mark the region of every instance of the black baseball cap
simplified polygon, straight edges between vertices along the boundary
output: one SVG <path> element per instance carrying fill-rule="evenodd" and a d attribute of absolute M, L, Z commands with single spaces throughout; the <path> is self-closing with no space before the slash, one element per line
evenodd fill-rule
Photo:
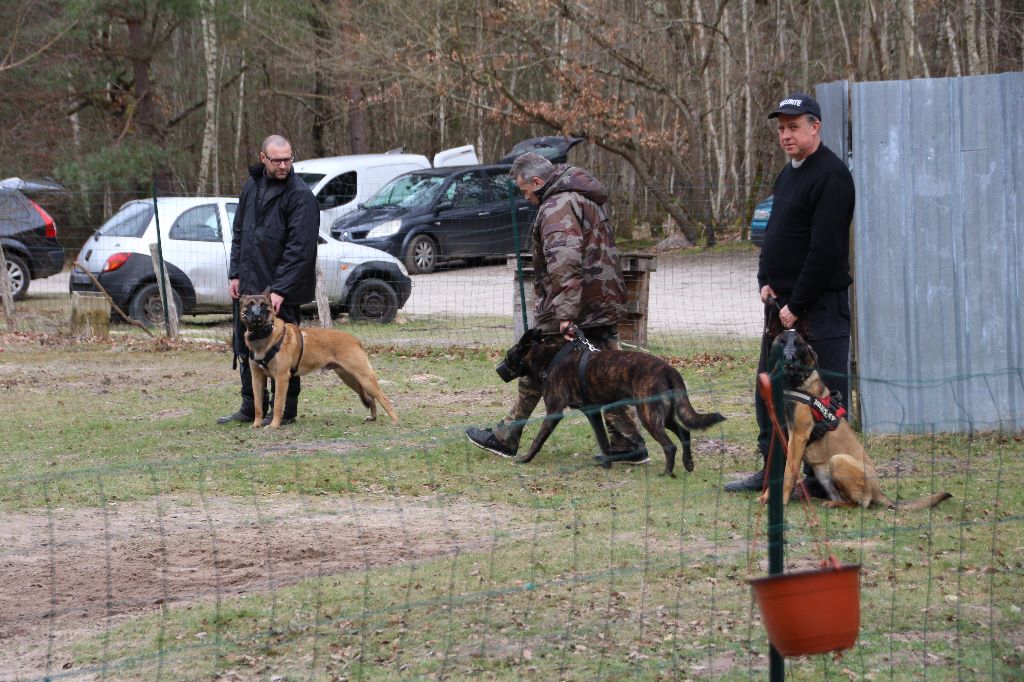
<path fill-rule="evenodd" d="M 820 120 L 821 118 L 820 108 L 816 100 L 806 94 L 797 92 L 789 95 L 784 99 L 779 102 L 777 108 L 768 115 L 769 119 L 774 118 L 780 115 L 789 115 L 810 114 Z"/>

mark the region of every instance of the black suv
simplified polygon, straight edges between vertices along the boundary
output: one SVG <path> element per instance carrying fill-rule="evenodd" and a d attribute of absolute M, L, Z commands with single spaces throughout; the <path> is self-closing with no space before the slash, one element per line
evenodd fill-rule
<path fill-rule="evenodd" d="M 57 231 L 54 221 L 47 212 L 16 189 L 0 189 L 0 238 L 12 284 L 13 299 L 23 299 L 27 293 L 30 280 L 47 277 L 60 271 L 64 263 L 64 251 L 57 239 Z"/>

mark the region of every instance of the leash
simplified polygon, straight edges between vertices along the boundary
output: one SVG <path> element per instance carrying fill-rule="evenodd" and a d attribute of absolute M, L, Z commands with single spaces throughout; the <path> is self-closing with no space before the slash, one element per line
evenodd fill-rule
<path fill-rule="evenodd" d="M 758 390 L 767 409 L 772 428 L 770 445 L 765 463 L 762 492 L 768 489 L 768 480 L 773 452 L 778 448 L 788 460 L 788 440 L 777 418 L 772 390 L 771 376 L 766 372 L 758 374 Z M 801 487 L 803 493 L 801 502 L 807 524 L 818 533 L 814 541 L 821 559 L 820 565 L 838 567 L 838 561 L 832 552 L 830 542 L 801 479 L 795 484 Z M 753 573 L 754 549 L 759 539 L 761 526 L 761 518 L 765 505 L 758 504 L 753 535 L 748 560 L 748 572 Z M 781 447 L 777 448 L 773 447 L 777 442 Z"/>

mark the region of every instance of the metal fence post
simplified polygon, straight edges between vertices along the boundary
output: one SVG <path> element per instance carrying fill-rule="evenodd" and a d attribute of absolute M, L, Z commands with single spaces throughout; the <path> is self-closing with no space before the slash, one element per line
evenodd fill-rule
<path fill-rule="evenodd" d="M 781 574 L 784 570 L 785 529 L 783 497 L 783 482 L 785 467 L 785 453 L 781 439 L 777 436 L 771 439 L 769 458 L 769 478 L 768 482 L 769 498 L 767 518 L 768 575 Z M 774 346 L 769 362 L 772 394 L 776 418 L 780 425 L 785 424 L 785 414 L 782 375 L 785 363 L 780 346 Z M 785 676 L 784 659 L 774 646 L 770 645 L 769 656 L 770 682 L 781 682 Z"/>
<path fill-rule="evenodd" d="M 516 192 L 513 188 L 514 184 L 509 182 L 509 197 L 512 221 L 514 245 L 517 264 L 517 279 L 521 304 L 522 326 L 524 333 L 528 328 L 528 318 L 526 308 L 526 298 L 522 262 L 517 212 L 515 206 Z"/>

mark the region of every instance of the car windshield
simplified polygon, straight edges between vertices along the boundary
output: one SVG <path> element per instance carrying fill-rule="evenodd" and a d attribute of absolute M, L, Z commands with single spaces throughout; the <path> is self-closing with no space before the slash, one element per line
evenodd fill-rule
<path fill-rule="evenodd" d="M 151 202 L 141 201 L 126 204 L 113 216 L 102 225 L 97 232 L 98 236 L 141 237 L 152 219 L 154 210 Z"/>
<path fill-rule="evenodd" d="M 297 176 L 308 185 L 311 190 L 317 183 L 325 177 L 325 174 L 307 173 L 296 173 Z"/>
<path fill-rule="evenodd" d="M 428 205 L 435 197 L 439 188 L 444 182 L 446 176 L 433 174 L 418 174 L 414 173 L 397 177 L 385 185 L 365 203 L 366 207 L 372 208 L 393 207 L 415 207 Z"/>

